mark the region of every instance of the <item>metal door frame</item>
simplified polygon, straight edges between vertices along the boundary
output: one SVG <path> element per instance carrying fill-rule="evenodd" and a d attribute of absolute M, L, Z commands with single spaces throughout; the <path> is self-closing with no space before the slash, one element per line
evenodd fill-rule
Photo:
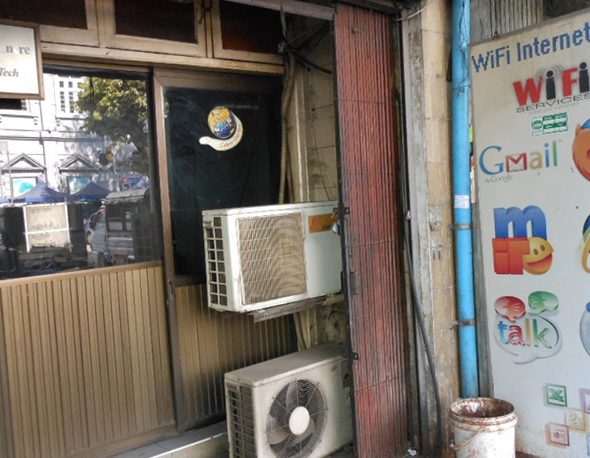
<path fill-rule="evenodd" d="M 174 394 L 175 411 L 178 431 L 184 431 L 189 427 L 188 416 L 186 411 L 182 378 L 182 362 L 180 356 L 180 337 L 178 327 L 178 316 L 175 295 L 176 287 L 196 284 L 194 278 L 185 276 L 176 275 L 174 265 L 170 184 L 168 166 L 169 157 L 166 134 L 165 117 L 165 88 L 171 87 L 218 90 L 226 89 L 235 92 L 246 92 L 254 90 L 261 93 L 273 90 L 260 79 L 269 75 L 248 75 L 206 71 L 198 72 L 155 68 L 153 76 L 154 128 L 156 139 L 156 149 L 158 153 L 158 172 L 161 204 L 163 256 L 166 287 L 166 297 Z"/>

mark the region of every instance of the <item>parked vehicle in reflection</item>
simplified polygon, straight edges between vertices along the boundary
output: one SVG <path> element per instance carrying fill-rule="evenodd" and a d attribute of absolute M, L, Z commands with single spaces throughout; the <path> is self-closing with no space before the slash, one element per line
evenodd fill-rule
<path fill-rule="evenodd" d="M 15 276 L 36 275 L 77 268 L 87 267 L 87 256 L 86 241 L 84 235 L 82 207 L 75 203 L 67 203 L 34 204 L 27 204 L 20 206 L 8 206 L 0 208 L 0 278 Z"/>
<path fill-rule="evenodd" d="M 150 206 L 150 194 L 149 187 L 111 193 L 107 195 L 101 208 L 89 217 L 87 232 L 88 242 L 90 246 L 94 265 L 99 266 L 122 264 L 145 261 L 155 259 L 160 251 L 159 238 L 154 231 L 157 226 L 153 218 L 154 214 Z"/>

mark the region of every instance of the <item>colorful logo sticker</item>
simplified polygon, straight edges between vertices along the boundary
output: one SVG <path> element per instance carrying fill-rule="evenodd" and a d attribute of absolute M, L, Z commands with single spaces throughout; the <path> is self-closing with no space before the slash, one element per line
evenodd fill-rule
<path fill-rule="evenodd" d="M 542 108 L 547 108 L 547 102 L 552 102 L 552 106 L 561 106 L 575 102 L 575 98 L 571 96 L 576 92 L 580 94 L 590 92 L 590 78 L 586 62 L 582 62 L 577 66 L 565 69 L 557 66 L 541 69 L 532 77 L 522 81 L 513 81 L 514 92 L 518 105 L 517 112 L 521 113 Z M 526 45 L 518 49 L 518 57 L 526 59 L 529 52 Z"/>
<path fill-rule="evenodd" d="M 590 253 L 590 216 L 588 216 L 585 221 L 583 227 L 583 232 L 582 232 L 584 243 L 584 247 L 582 251 L 582 266 L 584 270 L 588 273 L 590 273 L 590 267 L 589 263 Z"/>
<path fill-rule="evenodd" d="M 549 445 L 561 447 L 569 447 L 569 430 L 568 426 L 561 424 L 550 423 L 546 425 L 546 432 L 547 444 Z"/>
<path fill-rule="evenodd" d="M 590 118 L 581 125 L 577 125 L 574 139 L 572 147 L 574 162 L 579 171 L 586 179 L 590 180 Z"/>
<path fill-rule="evenodd" d="M 500 347 L 514 357 L 514 362 L 518 364 L 531 362 L 539 358 L 546 358 L 555 355 L 561 347 L 561 341 L 559 329 L 546 315 L 556 314 L 559 307 L 558 299 L 553 293 L 542 291 L 537 291 L 530 294 L 528 298 L 528 312 L 523 301 L 515 296 L 502 296 L 495 301 L 496 321 L 496 340 Z"/>
<path fill-rule="evenodd" d="M 587 353 L 590 355 L 590 301 L 586 306 L 585 310 L 582 315 L 580 323 L 580 337 L 583 345 Z"/>
<path fill-rule="evenodd" d="M 556 407 L 567 407 L 567 391 L 566 386 L 553 384 L 546 384 L 544 387 L 545 403 L 546 405 Z"/>
<path fill-rule="evenodd" d="M 226 107 L 220 106 L 216 106 L 210 112 L 208 116 L 208 124 L 211 132 L 216 138 L 204 136 L 199 139 L 199 144 L 208 145 L 218 151 L 226 151 L 235 147 L 241 141 L 243 134 L 243 126 L 239 118 L 230 110 Z"/>
<path fill-rule="evenodd" d="M 534 136 L 552 134 L 567 131 L 568 129 L 567 120 L 568 122 L 568 115 L 566 111 L 561 113 L 558 113 L 535 117 L 531 119 L 532 135 Z"/>
<path fill-rule="evenodd" d="M 522 210 L 515 207 L 494 209 L 495 237 L 492 242 L 493 248 L 494 271 L 498 274 L 510 274 L 521 275 L 526 270 L 529 274 L 540 275 L 545 273 L 551 268 L 553 248 L 547 239 L 547 227 L 545 215 L 538 206 L 529 206 Z M 531 236 L 529 237 L 528 230 L 529 222 L 531 229 Z M 512 236 L 510 236 L 510 227 L 512 227 Z"/>
<path fill-rule="evenodd" d="M 543 143 L 542 149 L 537 149 L 530 151 L 511 152 L 506 154 L 499 145 L 491 145 L 483 149 L 479 157 L 479 169 L 486 175 L 490 176 L 508 174 L 530 170 L 537 170 L 547 168 L 557 167 L 559 154 L 557 141 Z"/>

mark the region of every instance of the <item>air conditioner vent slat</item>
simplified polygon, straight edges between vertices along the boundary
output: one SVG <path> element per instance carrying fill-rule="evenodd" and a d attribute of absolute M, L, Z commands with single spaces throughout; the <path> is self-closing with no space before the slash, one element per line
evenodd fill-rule
<path fill-rule="evenodd" d="M 276 216 L 242 218 L 238 220 L 239 244 L 242 274 L 243 301 L 246 305 L 294 295 L 303 294 L 307 291 L 305 267 L 305 259 L 303 243 L 303 220 L 301 212 L 295 212 Z"/>
<path fill-rule="evenodd" d="M 206 254 L 209 271 L 209 284 L 210 288 L 209 295 L 209 303 L 212 304 L 225 306 L 228 304 L 227 299 L 227 286 L 225 283 L 225 266 L 223 249 L 224 249 L 222 233 L 222 219 L 216 216 L 213 220 L 213 228 L 205 228 L 205 240 L 207 249 Z"/>
<path fill-rule="evenodd" d="M 228 419 L 228 430 L 233 450 L 233 456 L 241 458 L 256 458 L 255 429 L 255 423 L 251 388 L 244 386 L 240 386 L 226 382 L 227 404 L 226 408 L 229 414 Z"/>

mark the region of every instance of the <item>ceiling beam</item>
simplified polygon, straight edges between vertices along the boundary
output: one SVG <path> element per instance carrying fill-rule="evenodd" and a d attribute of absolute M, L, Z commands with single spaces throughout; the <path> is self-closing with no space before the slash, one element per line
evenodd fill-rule
<path fill-rule="evenodd" d="M 323 6 L 296 0 L 225 0 L 232 2 L 258 7 L 270 9 L 303 16 L 330 21 L 332 21 L 335 14 L 335 9 L 331 7 Z"/>

